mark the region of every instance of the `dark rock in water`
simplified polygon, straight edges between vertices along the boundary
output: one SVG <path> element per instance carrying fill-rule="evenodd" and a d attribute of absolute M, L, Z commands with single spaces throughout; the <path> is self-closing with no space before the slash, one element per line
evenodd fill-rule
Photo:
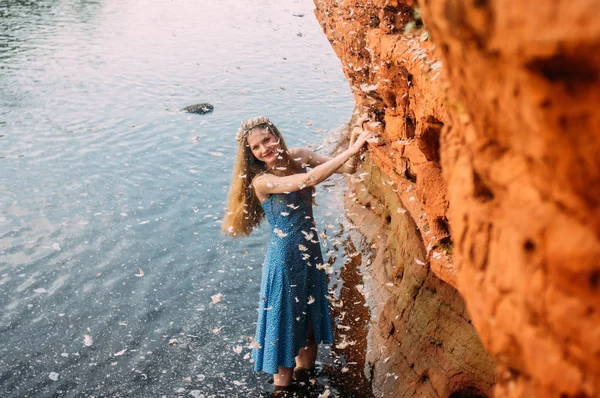
<path fill-rule="evenodd" d="M 189 112 L 189 113 L 193 113 L 204 114 L 212 112 L 214 108 L 212 104 L 206 103 L 202 103 L 200 104 L 196 104 L 185 107 L 183 110 Z"/>

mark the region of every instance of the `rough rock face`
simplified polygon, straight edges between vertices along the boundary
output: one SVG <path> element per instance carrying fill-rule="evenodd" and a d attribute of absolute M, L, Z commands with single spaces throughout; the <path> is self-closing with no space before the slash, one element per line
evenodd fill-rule
<path fill-rule="evenodd" d="M 375 253 L 364 272 L 365 294 L 371 304 L 371 327 L 369 331 L 365 373 L 371 377 L 374 395 L 378 397 L 438 397 L 491 396 L 494 378 L 494 364 L 482 346 L 473 328 L 463 300 L 456 289 L 435 276 L 425 260 L 427 253 L 415 222 L 399 201 L 395 186 L 376 164 L 368 159 L 357 180 L 352 185 L 353 190 L 346 197 L 346 206 L 349 217 L 359 226 L 367 241 L 362 250 L 368 252 L 371 248 Z"/>
<path fill-rule="evenodd" d="M 365 167 L 369 175 L 355 186 L 353 206 L 369 207 L 379 216 L 382 233 L 370 233 L 378 254 L 370 267 L 376 304 L 369 357 L 375 387 L 399 396 L 467 396 L 490 394 L 492 364 L 480 347 L 456 289 L 461 294 L 481 341 L 496 363 L 496 397 L 600 397 L 600 114 L 596 109 L 600 103 L 600 0 L 553 1 L 425 0 L 418 2 L 410 0 L 315 0 L 317 17 L 343 65 L 360 111 L 367 111 L 380 122 L 381 141 L 372 147 Z M 468 359 L 461 359 L 460 347 L 467 347 Z M 391 347 L 390 357 L 382 352 Z"/>

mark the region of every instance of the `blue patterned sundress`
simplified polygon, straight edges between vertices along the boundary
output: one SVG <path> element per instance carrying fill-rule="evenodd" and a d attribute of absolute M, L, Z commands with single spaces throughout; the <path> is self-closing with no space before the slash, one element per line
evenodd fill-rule
<path fill-rule="evenodd" d="M 324 263 L 318 238 L 318 233 L 314 221 L 310 190 L 306 187 L 304 190 L 281 194 L 273 194 L 261 204 L 271 228 L 270 242 L 263 265 L 257 325 L 255 339 L 260 348 L 254 348 L 252 354 L 255 364 L 255 370 L 274 374 L 278 372 L 278 366 L 293 367 L 299 350 L 306 345 L 306 332 L 309 320 L 312 320 L 314 337 L 317 344 L 333 344 L 333 334 L 329 308 L 326 270 L 317 268 Z"/>

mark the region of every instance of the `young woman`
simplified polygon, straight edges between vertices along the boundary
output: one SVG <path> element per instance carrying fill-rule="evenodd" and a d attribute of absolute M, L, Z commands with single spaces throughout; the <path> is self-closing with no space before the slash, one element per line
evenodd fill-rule
<path fill-rule="evenodd" d="M 287 148 L 280 132 L 265 116 L 244 121 L 236 136 L 239 146 L 227 208 L 222 227 L 224 232 L 231 235 L 248 235 L 266 215 L 272 231 L 269 246 L 263 266 L 258 318 L 253 353 L 256 371 L 263 371 L 274 374 L 274 392 L 289 390 L 295 366 L 298 372 L 305 372 L 314 369 L 318 343 L 333 344 L 333 333 L 329 311 L 327 279 L 312 210 L 314 187 L 334 173 L 353 173 L 356 169 L 356 157 L 371 134 L 358 129 L 353 131 L 348 149 L 333 158 L 324 157 L 304 148 Z"/>

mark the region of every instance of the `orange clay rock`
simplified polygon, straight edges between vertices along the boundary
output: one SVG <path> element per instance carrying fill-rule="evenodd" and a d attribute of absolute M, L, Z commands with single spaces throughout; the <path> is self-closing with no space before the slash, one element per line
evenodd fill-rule
<path fill-rule="evenodd" d="M 367 208 L 373 196 L 380 217 L 396 216 L 398 209 L 412 221 L 421 249 L 406 230 L 391 229 L 386 250 L 372 263 L 373 284 L 390 282 L 394 285 L 407 284 L 406 256 L 420 255 L 431 274 L 416 278 L 438 292 L 453 287 L 460 291 L 481 341 L 496 362 L 496 397 L 600 397 L 600 111 L 600 0 L 513 1 L 471 0 L 423 0 L 419 2 L 408 0 L 315 0 L 316 16 L 341 61 L 359 109 L 378 121 L 382 135 L 378 145 L 372 144 L 365 170 L 381 172 L 377 180 L 357 182 L 354 203 Z M 376 388 L 393 374 L 407 381 L 390 387 L 399 397 L 422 392 L 427 396 L 463 396 L 471 386 L 485 397 L 494 381 L 480 351 L 468 351 L 477 357 L 478 368 L 461 368 L 445 350 L 445 340 L 438 351 L 427 348 L 433 332 L 451 337 L 452 344 L 462 344 L 459 334 L 470 335 L 470 326 L 452 316 L 442 319 L 427 310 L 429 324 L 402 329 L 412 317 L 425 317 L 417 311 L 430 305 L 414 296 L 413 303 L 399 304 L 400 291 L 392 286 L 391 294 L 380 296 L 375 309 L 370 351 L 389 349 L 382 331 L 389 328 L 395 336 L 394 356 L 374 358 L 371 370 Z M 457 312 L 456 300 L 447 292 L 435 299 Z M 395 200 L 381 194 L 377 185 L 391 187 Z M 430 368 L 429 356 L 441 359 L 438 367 Z M 411 338 L 407 330 L 422 332 L 421 339 Z M 418 384 L 430 384 L 434 390 L 419 390 Z M 453 382 L 451 372 L 462 375 Z"/>

